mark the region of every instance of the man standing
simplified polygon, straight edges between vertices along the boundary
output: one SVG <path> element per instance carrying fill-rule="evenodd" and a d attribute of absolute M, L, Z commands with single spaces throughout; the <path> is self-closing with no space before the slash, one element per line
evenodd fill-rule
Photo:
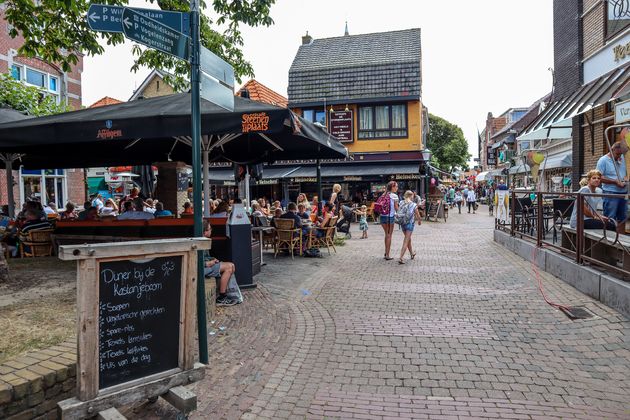
<path fill-rule="evenodd" d="M 601 180 L 602 188 L 604 194 L 620 194 L 620 198 L 603 198 L 603 211 L 605 216 L 611 219 L 614 219 L 622 226 L 626 219 L 627 215 L 627 202 L 622 194 L 627 194 L 627 176 L 624 155 L 628 150 L 627 146 L 620 142 L 615 142 L 611 147 L 611 151 L 599 159 L 596 168 L 601 172 L 602 176 Z"/>

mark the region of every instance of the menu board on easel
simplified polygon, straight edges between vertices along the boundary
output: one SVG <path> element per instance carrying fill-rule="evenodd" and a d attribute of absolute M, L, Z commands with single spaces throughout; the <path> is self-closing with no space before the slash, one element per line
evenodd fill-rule
<path fill-rule="evenodd" d="M 178 367 L 179 347 L 179 333 L 182 262 L 183 257 L 179 255 L 141 260 L 118 260 L 99 263 L 99 389 L 169 370 Z"/>
<path fill-rule="evenodd" d="M 183 238 L 146 241 L 60 246 L 59 258 L 63 260 L 75 260 L 78 264 L 77 301 L 77 396 L 58 403 L 63 419 L 77 419 L 89 417 L 116 406 L 159 396 L 164 396 L 175 388 L 202 379 L 205 370 L 203 365 L 195 362 L 195 325 L 198 251 L 210 248 L 211 240 L 203 238 Z"/>

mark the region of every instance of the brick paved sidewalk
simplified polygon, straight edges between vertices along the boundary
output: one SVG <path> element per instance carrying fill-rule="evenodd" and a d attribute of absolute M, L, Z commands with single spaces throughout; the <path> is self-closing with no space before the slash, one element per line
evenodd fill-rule
<path fill-rule="evenodd" d="M 425 223 L 413 233 L 418 258 L 403 265 L 383 260 L 381 227 L 370 224 L 369 240 L 351 239 L 334 256 L 315 259 L 270 258 L 258 280 L 262 287 L 245 293 L 245 304 L 224 309 L 210 329 L 227 328 L 209 337 L 211 360 L 206 379 L 195 386 L 200 406 L 193 418 L 375 418 L 630 418 L 630 321 L 549 275 L 541 273 L 548 297 L 562 304 L 585 306 L 595 314 L 593 319 L 573 321 L 541 300 L 532 265 L 492 242 L 492 221 L 483 207 L 476 215 L 452 214 L 447 223 Z M 136 417 L 166 418 L 176 416 L 166 403 L 136 407 Z M 393 248 L 398 253 L 403 234 L 395 231 Z"/>

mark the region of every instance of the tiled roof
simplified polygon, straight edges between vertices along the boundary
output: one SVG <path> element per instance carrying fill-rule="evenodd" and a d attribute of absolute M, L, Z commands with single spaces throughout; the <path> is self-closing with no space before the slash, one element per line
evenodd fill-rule
<path fill-rule="evenodd" d="M 103 106 L 116 104 L 121 103 L 123 102 L 120 100 L 106 96 L 89 106 L 88 108 L 94 108 Z"/>
<path fill-rule="evenodd" d="M 242 96 L 241 94 L 246 88 L 249 93 L 249 98 L 252 100 L 279 106 L 287 108 L 288 103 L 288 99 L 264 85 L 254 79 L 250 79 L 246 84 L 242 86 L 236 94 L 238 96 Z"/>
<path fill-rule="evenodd" d="M 421 43 L 420 28 L 406 30 L 346 36 L 313 40 L 310 44 L 300 46 L 289 71 L 288 95 L 290 103 L 322 102 L 325 97 L 327 101 L 372 98 L 410 96 L 421 97 Z"/>

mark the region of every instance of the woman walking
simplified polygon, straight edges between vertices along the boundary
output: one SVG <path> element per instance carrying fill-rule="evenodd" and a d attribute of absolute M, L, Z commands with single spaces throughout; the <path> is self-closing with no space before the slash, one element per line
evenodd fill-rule
<path fill-rule="evenodd" d="M 384 240 L 385 252 L 384 256 L 385 260 L 390 260 L 394 259 L 390 255 L 391 244 L 394 227 L 394 216 L 398 210 L 399 200 L 397 193 L 398 189 L 398 185 L 396 181 L 391 181 L 387 184 L 387 188 L 384 196 L 389 199 L 389 213 L 380 215 L 380 222 L 385 234 Z"/>
<path fill-rule="evenodd" d="M 476 206 L 476 196 L 474 188 L 470 188 L 466 197 L 468 209 L 468 213 L 470 213 L 472 207 L 473 213 L 474 215 L 476 211 L 475 204 Z"/>
<path fill-rule="evenodd" d="M 404 195 L 404 201 L 400 206 L 397 214 L 403 220 L 399 220 L 404 236 L 402 247 L 399 260 L 399 264 L 405 264 L 403 257 L 408 249 L 412 260 L 416 255 L 412 248 L 412 242 L 411 238 L 414 229 L 414 225 L 416 221 L 421 225 L 421 220 L 417 204 L 413 200 L 414 193 L 411 191 L 406 191 Z"/>

